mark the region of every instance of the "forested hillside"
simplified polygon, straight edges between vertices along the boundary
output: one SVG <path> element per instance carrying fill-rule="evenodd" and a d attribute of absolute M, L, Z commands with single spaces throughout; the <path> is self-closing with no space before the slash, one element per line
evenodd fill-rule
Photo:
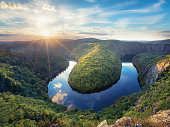
<path fill-rule="evenodd" d="M 168 40 L 145 42 L 141 43 L 137 42 L 128 42 L 116 40 L 102 40 L 91 38 L 87 38 L 83 39 L 79 39 L 75 40 L 69 39 L 47 39 L 49 51 L 53 51 L 58 54 L 64 55 L 66 57 L 70 59 L 81 56 L 82 54 L 79 53 L 87 54 L 88 52 L 86 53 L 92 46 L 96 44 L 96 42 L 104 44 L 118 56 L 124 61 L 132 61 L 132 58 L 136 55 L 141 53 L 158 52 L 170 52 L 170 41 Z M 46 40 L 44 39 L 40 40 L 38 40 L 22 42 L 13 42 L 5 43 L 7 42 L 0 43 L 0 49 L 13 51 L 36 50 L 46 50 Z M 75 56 L 72 55 L 74 54 L 70 54 L 70 50 L 71 51 L 75 52 Z"/>
<path fill-rule="evenodd" d="M 101 41 L 96 41 L 96 43 L 81 43 L 72 51 L 77 55 L 75 56 L 82 57 L 80 56 L 85 55 L 90 51 L 91 51 L 93 46 L 99 44 L 105 45 L 106 49 L 110 49 L 113 52 L 123 61 L 132 61 L 132 58 L 137 55 L 143 53 L 148 53 L 153 52 L 158 53 L 163 52 L 161 53 L 168 52 L 166 53 L 170 52 L 170 45 L 169 41 L 164 40 L 166 41 L 149 42 L 145 43 L 133 42 L 125 42 L 117 40 L 102 40 L 104 41 L 99 40 Z"/>
<path fill-rule="evenodd" d="M 49 126 L 54 123 L 63 126 L 95 126 L 99 123 L 95 118 L 95 113 L 88 111 L 83 112 L 76 109 L 71 111 L 67 111 L 67 107 L 55 104 L 52 102 L 47 93 L 47 87 L 49 78 L 52 78 L 53 75 L 57 75 L 63 69 L 68 65 L 68 61 L 62 57 L 57 55 L 50 54 L 50 59 L 52 56 L 50 70 L 54 70 L 49 72 L 49 68 L 47 60 L 47 54 L 41 52 L 41 55 L 36 57 L 36 53 L 35 55 L 34 52 L 11 52 L 1 51 L 0 62 L 0 86 L 1 90 L 0 95 L 0 126 L 25 126 L 29 127 L 38 126 Z M 81 122 L 75 122 L 79 120 Z"/>
<path fill-rule="evenodd" d="M 80 58 L 77 65 L 76 65 L 72 71 L 69 76 L 69 80 L 68 80 L 70 85 L 73 89 L 82 93 L 90 93 L 103 90 L 114 84 L 120 78 L 121 68 L 121 63 L 119 59 L 115 55 L 112 51 L 108 50 L 102 45 L 96 45 L 93 50 L 83 57 Z"/>

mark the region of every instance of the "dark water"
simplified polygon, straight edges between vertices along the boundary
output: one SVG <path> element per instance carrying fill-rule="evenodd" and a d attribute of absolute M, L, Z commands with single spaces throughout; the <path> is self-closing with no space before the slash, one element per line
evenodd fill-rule
<path fill-rule="evenodd" d="M 122 63 L 122 70 L 120 80 L 115 84 L 111 87 L 106 90 L 100 92 L 89 94 L 81 94 L 72 90 L 68 83 L 68 78 L 69 74 L 73 68 L 76 64 L 76 62 L 72 61 L 69 62 L 69 67 L 63 72 L 61 73 L 49 83 L 48 88 L 48 94 L 52 99 L 52 101 L 57 103 L 59 104 L 63 104 L 69 107 L 77 108 L 82 109 L 93 109 L 96 111 L 98 111 L 114 103 L 115 99 L 116 99 L 119 97 L 129 95 L 133 93 L 138 92 L 140 89 L 139 82 L 138 84 L 137 77 L 137 73 L 136 69 L 133 65 L 132 63 Z"/>

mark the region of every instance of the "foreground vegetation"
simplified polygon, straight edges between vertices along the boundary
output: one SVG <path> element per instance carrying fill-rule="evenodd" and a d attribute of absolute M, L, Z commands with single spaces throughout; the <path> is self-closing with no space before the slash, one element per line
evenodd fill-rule
<path fill-rule="evenodd" d="M 120 78 L 121 68 L 121 63 L 119 59 L 119 58 L 116 57 L 112 51 L 108 50 L 107 50 L 100 45 L 98 45 L 93 48 L 95 49 L 91 51 L 91 52 L 84 56 L 79 59 L 78 64 L 74 67 L 69 76 L 69 80 L 68 80 L 70 85 L 73 89 L 82 93 L 90 93 L 106 89 L 107 88 L 114 84 Z"/>

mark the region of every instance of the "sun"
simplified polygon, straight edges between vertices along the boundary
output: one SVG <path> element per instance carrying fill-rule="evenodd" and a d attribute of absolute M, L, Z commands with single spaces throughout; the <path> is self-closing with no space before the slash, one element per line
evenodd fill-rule
<path fill-rule="evenodd" d="M 52 38 L 56 36 L 56 28 L 54 26 L 53 21 L 52 23 L 53 19 L 47 15 L 43 14 L 39 16 L 38 16 L 34 19 L 35 21 L 34 20 L 35 30 L 35 34 L 43 38 Z"/>
<path fill-rule="evenodd" d="M 40 35 L 44 37 L 51 37 L 52 36 L 50 31 L 48 30 L 42 30 L 41 32 L 40 30 Z"/>

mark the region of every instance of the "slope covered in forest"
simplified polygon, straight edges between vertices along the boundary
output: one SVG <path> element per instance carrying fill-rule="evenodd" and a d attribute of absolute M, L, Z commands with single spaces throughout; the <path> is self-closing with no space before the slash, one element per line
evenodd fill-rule
<path fill-rule="evenodd" d="M 55 54 L 49 54 L 50 58 L 54 58 L 50 62 L 50 73 L 49 68 L 47 60 L 47 54 L 42 52 L 38 52 L 42 55 L 37 56 L 37 52 L 13 52 L 0 51 L 0 90 L 1 88 L 0 95 L 0 126 L 25 126 L 29 127 L 38 126 L 49 126 L 54 123 L 63 126 L 96 126 L 98 122 L 95 118 L 95 114 L 91 111 L 87 111 L 83 112 L 76 109 L 75 110 L 67 111 L 67 107 L 53 103 L 47 94 L 47 90 L 48 80 L 61 71 L 68 65 L 68 61 L 62 57 Z M 77 120 L 82 122 L 76 122 Z"/>
<path fill-rule="evenodd" d="M 94 47 L 94 50 L 93 50 L 89 53 L 83 57 L 80 58 L 77 65 L 74 67 L 69 76 L 69 80 L 68 80 L 70 85 L 73 89 L 82 93 L 90 93 L 103 90 L 114 84 L 120 78 L 121 68 L 121 63 L 118 57 L 116 57 L 114 53 L 112 51 L 108 50 L 104 47 L 102 45 L 98 45 Z"/>

